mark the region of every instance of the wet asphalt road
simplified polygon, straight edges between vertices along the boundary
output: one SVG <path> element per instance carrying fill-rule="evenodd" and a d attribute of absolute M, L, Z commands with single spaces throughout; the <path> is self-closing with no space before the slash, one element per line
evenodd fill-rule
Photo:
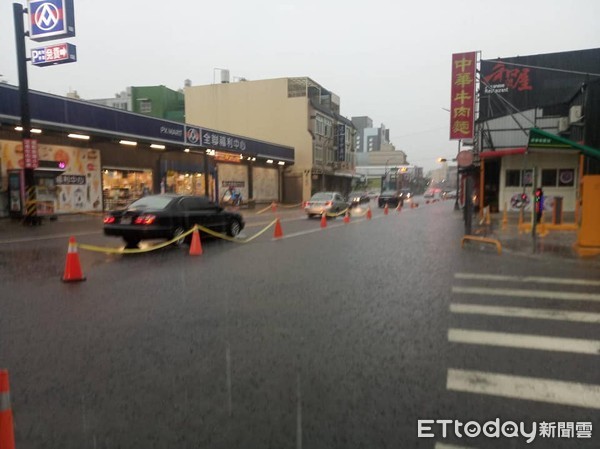
<path fill-rule="evenodd" d="M 299 211 L 282 211 L 284 238 L 273 242 L 271 229 L 249 245 L 203 240 L 204 255 L 190 258 L 186 249 L 171 248 L 127 257 L 80 252 L 86 283 L 61 284 L 67 238 L 44 239 L 44 230 L 34 230 L 38 239 L 27 243 L 12 235 L 0 242 L 0 366 L 9 369 L 18 448 L 444 448 L 442 437 L 417 439 L 417 419 L 505 420 L 593 422 L 593 439 L 540 439 L 529 445 L 522 439 L 449 439 L 445 443 L 469 447 L 598 447 L 600 439 L 600 404 L 584 407 L 448 390 L 448 380 L 456 370 L 500 373 L 600 386 L 599 354 L 450 343 L 448 329 L 540 335 L 598 341 L 600 324 L 460 314 L 449 311 L 452 303 L 523 306 L 522 298 L 496 296 L 494 288 L 532 288 L 513 278 L 503 282 L 457 278 L 457 273 L 555 277 L 600 280 L 600 269 L 584 263 L 504 254 L 477 247 L 461 250 L 462 222 L 448 201 L 384 216 L 377 209 L 373 220 L 356 219 L 346 226 L 339 217 L 322 230 L 319 220 L 306 220 Z M 102 237 L 98 219 L 64 223 L 66 234 L 77 232 L 79 243 L 119 246 L 119 240 Z M 526 304 L 599 315 L 599 300 L 547 300 L 532 298 Z M 538 289 L 598 294 L 600 286 L 542 286 Z M 245 234 L 252 235 L 273 217 L 269 214 L 249 218 Z M 490 288 L 489 293 L 463 294 L 458 287 Z"/>

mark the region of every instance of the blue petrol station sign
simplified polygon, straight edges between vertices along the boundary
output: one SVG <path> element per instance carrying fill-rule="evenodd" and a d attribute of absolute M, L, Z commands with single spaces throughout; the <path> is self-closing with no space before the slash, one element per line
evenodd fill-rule
<path fill-rule="evenodd" d="M 30 38 L 34 41 L 40 42 L 57 39 L 71 37 L 75 36 L 75 26 L 73 0 L 28 0 L 28 7 L 30 22 Z"/>

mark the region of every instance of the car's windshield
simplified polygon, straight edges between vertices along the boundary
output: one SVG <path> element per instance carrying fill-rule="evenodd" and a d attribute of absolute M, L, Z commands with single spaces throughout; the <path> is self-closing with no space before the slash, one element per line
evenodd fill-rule
<path fill-rule="evenodd" d="M 385 196 L 392 195 L 396 195 L 398 192 L 395 190 L 384 190 L 382 193 L 382 195 L 387 195 Z"/>
<path fill-rule="evenodd" d="M 169 197 L 157 196 L 147 196 L 135 201 L 127 207 L 128 210 L 144 210 L 149 209 L 154 210 L 158 210 L 166 208 L 173 198 Z"/>

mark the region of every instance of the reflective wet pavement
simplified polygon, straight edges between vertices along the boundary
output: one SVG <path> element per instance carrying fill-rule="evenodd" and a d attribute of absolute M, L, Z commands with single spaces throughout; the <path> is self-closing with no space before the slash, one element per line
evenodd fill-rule
<path fill-rule="evenodd" d="M 566 301 L 497 296 L 506 288 L 529 288 L 518 276 L 569 277 L 593 281 L 600 278 L 600 270 L 591 265 L 565 264 L 558 258 L 533 258 L 472 248 L 461 249 L 462 222 L 449 203 L 438 203 L 385 216 L 377 209 L 373 220 L 355 219 L 347 226 L 338 218 L 321 230 L 319 220 L 306 220 L 300 211 L 290 211 L 283 220 L 284 239 L 275 242 L 269 232 L 247 246 L 211 240 L 204 242 L 202 257 L 188 257 L 186 248 L 171 248 L 130 257 L 81 252 L 81 263 L 88 280 L 78 284 L 60 283 L 66 252 L 66 237 L 0 244 L 1 281 L 0 302 L 0 363 L 10 371 L 18 448 L 162 448 L 167 447 L 254 448 L 258 447 L 351 448 L 433 447 L 443 439 L 416 439 L 418 419 L 488 419 L 590 421 L 599 430 L 598 410 L 449 390 L 448 383 L 454 372 L 489 372 L 600 385 L 596 355 L 536 351 L 530 348 L 487 347 L 452 343 L 449 329 L 530 335 L 597 340 L 598 324 L 536 320 L 534 325 L 522 318 L 457 315 L 449 306 L 502 305 L 553 308 L 562 313 L 574 310 L 592 318 L 600 312 L 600 301 Z M 119 241 L 101 236 L 97 222 L 91 221 L 77 241 L 118 246 Z M 447 441 L 458 446 L 505 448 L 508 440 L 452 440 Z M 597 447 L 597 440 L 552 441 L 550 447 Z M 560 287 L 567 292 L 597 294 L 599 287 Z M 510 447 L 549 447 L 547 440 L 533 445 L 513 439 Z M 457 277 L 460 272 L 484 277 L 475 281 Z M 506 275 L 502 283 L 485 278 L 485 274 Z M 273 218 L 260 216 L 247 220 L 257 224 Z M 468 288 L 486 289 L 474 296 L 464 293 Z M 246 229 L 248 235 L 260 229 L 259 225 Z"/>

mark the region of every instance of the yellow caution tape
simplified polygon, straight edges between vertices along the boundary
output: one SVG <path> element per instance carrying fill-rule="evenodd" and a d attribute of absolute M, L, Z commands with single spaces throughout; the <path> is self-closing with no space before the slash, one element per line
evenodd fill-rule
<path fill-rule="evenodd" d="M 300 206 L 302 206 L 302 202 L 297 204 L 291 205 L 285 205 L 278 203 L 273 203 L 261 210 L 255 213 L 257 215 L 261 214 L 267 211 L 273 207 L 273 205 L 277 208 L 288 208 L 286 209 L 296 208 Z"/>
<path fill-rule="evenodd" d="M 75 244 L 83 250 L 98 252 L 109 254 L 135 254 L 148 252 L 163 248 L 170 245 L 192 233 L 195 229 L 193 228 L 187 231 L 168 241 L 145 248 L 129 249 L 125 248 L 125 249 L 110 247 L 103 247 L 85 244 Z"/>
<path fill-rule="evenodd" d="M 202 226 L 198 225 L 198 229 L 208 234 L 231 242 L 244 244 L 249 242 L 255 239 L 261 235 L 274 225 L 278 221 L 275 219 L 263 229 L 257 233 L 253 236 L 245 239 L 235 238 L 230 237 L 224 234 L 216 232 Z"/>
<path fill-rule="evenodd" d="M 268 206 L 261 210 L 257 212 L 256 211 L 256 215 L 262 214 L 263 213 L 272 208 L 272 205 L 268 205 Z"/>
<path fill-rule="evenodd" d="M 337 217 L 344 214 L 348 211 L 349 211 L 349 208 L 347 208 L 342 211 L 338 213 L 326 213 L 326 216 L 331 217 Z"/>
<path fill-rule="evenodd" d="M 221 233 L 216 232 L 212 230 L 199 225 L 197 225 L 193 228 L 168 241 L 145 248 L 128 249 L 126 248 L 103 247 L 85 244 L 76 244 L 78 248 L 84 250 L 109 254 L 136 254 L 148 252 L 160 249 L 166 247 L 187 236 L 193 232 L 196 228 L 200 231 L 204 232 L 212 236 L 236 243 L 248 243 L 261 235 L 274 225 L 277 221 L 277 218 L 271 222 L 263 229 L 253 236 L 245 239 L 233 238 Z"/>

